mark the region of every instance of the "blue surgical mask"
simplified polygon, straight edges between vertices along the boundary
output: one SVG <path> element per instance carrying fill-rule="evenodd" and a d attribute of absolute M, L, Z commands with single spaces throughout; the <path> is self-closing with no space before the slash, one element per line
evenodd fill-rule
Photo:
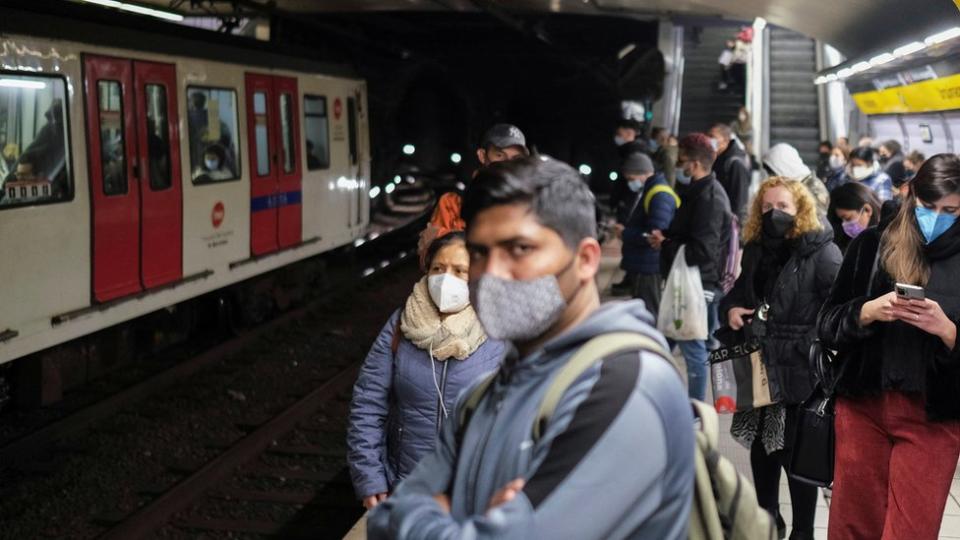
<path fill-rule="evenodd" d="M 638 192 L 642 190 L 644 182 L 640 180 L 629 180 L 627 184 L 629 189 L 633 192 Z"/>
<path fill-rule="evenodd" d="M 205 159 L 204 164 L 207 170 L 211 170 L 211 171 L 220 169 L 219 168 L 219 161 L 215 159 L 211 160 L 212 159 Z"/>
<path fill-rule="evenodd" d="M 952 226 L 957 219 L 954 215 L 942 213 L 938 213 L 931 209 L 926 208 L 922 206 L 917 206 L 915 210 L 916 219 L 920 230 L 926 240 L 927 244 L 932 243 Z"/>
<path fill-rule="evenodd" d="M 677 168 L 675 171 L 676 179 L 677 183 L 686 185 L 692 183 L 692 176 L 685 174 L 682 168 Z"/>
<path fill-rule="evenodd" d="M 648 145 L 650 152 L 655 152 L 659 149 L 659 145 L 655 139 L 649 139 L 648 141 Z"/>

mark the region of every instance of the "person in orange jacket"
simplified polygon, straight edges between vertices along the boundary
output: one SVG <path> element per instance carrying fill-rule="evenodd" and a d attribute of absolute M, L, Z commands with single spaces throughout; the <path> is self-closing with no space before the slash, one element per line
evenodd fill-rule
<path fill-rule="evenodd" d="M 494 125 L 486 131 L 477 150 L 477 157 L 482 168 L 494 162 L 512 160 L 529 155 L 524 134 L 518 127 L 510 124 L 502 123 Z M 462 197 L 460 192 L 455 191 L 443 194 L 438 201 L 432 216 L 425 229 L 421 233 L 418 245 L 418 254 L 422 267 L 426 250 L 433 240 L 453 231 L 463 230 L 465 225 L 460 215 Z"/>

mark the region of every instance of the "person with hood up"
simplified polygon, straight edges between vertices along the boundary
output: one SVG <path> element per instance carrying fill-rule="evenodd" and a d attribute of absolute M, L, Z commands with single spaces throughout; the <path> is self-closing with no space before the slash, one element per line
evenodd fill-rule
<path fill-rule="evenodd" d="M 883 202 L 893 199 L 893 187 L 891 179 L 881 168 L 876 159 L 876 152 L 870 147 L 861 146 L 850 151 L 848 166 L 848 173 L 851 181 L 859 182 L 873 190 L 878 199 Z"/>
<path fill-rule="evenodd" d="M 825 184 L 805 165 L 797 150 L 792 145 L 785 143 L 779 143 L 772 146 L 763 156 L 763 166 L 769 175 L 799 182 L 808 189 L 816 202 L 817 214 L 825 217 L 829 206 L 830 196 Z"/>
<path fill-rule="evenodd" d="M 802 183 L 774 176 L 762 184 L 752 206 L 744 231 L 745 246 L 742 262 L 742 272 L 733 288 L 721 302 L 720 312 L 729 327 L 717 333 L 722 342 L 749 325 L 765 325 L 765 333 L 761 333 L 761 357 L 767 369 L 771 395 L 775 404 L 735 414 L 731 428 L 733 438 L 751 450 L 751 465 L 759 504 L 775 516 L 779 527 L 785 530 L 784 521 L 779 511 L 779 490 L 781 470 L 789 467 L 799 405 L 813 392 L 815 379 L 807 359 L 807 352 L 816 334 L 816 318 L 837 273 L 842 259 L 839 248 L 833 243 L 833 233 L 821 220 L 812 196 Z M 818 488 L 790 478 L 788 482 L 793 513 L 791 540 L 812 539 Z"/>
<path fill-rule="evenodd" d="M 851 242 L 838 275 L 818 319 L 819 336 L 825 347 L 838 351 L 834 369 L 838 378 L 835 418 L 835 473 L 828 534 L 832 540 L 883 539 L 936 540 L 960 454 L 960 347 L 957 340 L 957 325 L 960 320 L 960 291 L 955 284 L 960 273 L 960 227 L 956 224 L 960 209 L 960 158 L 952 154 L 938 154 L 925 161 L 910 184 L 910 193 L 889 225 L 865 231 Z M 897 295 L 897 283 L 923 287 L 922 299 L 910 299 Z"/>
<path fill-rule="evenodd" d="M 355 492 L 368 510 L 380 503 L 434 446 L 437 434 L 452 412 L 458 394 L 483 374 L 496 369 L 505 351 L 504 343 L 488 339 L 469 299 L 468 284 L 469 256 L 465 246 L 463 232 L 446 234 L 435 240 L 427 250 L 428 274 L 417 282 L 404 307 L 391 316 L 374 343 L 363 364 L 354 388 L 348 423 L 348 463 Z"/>
<path fill-rule="evenodd" d="M 611 332 L 635 334 L 667 347 L 641 301 L 615 302 L 601 306 L 595 278 L 602 256 L 596 233 L 593 195 L 574 168 L 542 155 L 483 169 L 466 193 L 463 210 L 471 256 L 470 271 L 474 304 L 490 338 L 507 340 L 513 345 L 495 378 L 466 393 L 473 406 L 449 417 L 435 449 L 368 518 L 367 531 L 370 539 L 429 539 L 433 538 L 614 540 L 624 538 L 686 539 L 694 484 L 693 414 L 677 371 L 665 357 L 635 345 L 599 357 L 559 395 L 553 414 L 539 422 L 538 410 L 551 383 L 572 356 L 594 338 Z M 536 420 L 540 436 L 531 434 Z"/>

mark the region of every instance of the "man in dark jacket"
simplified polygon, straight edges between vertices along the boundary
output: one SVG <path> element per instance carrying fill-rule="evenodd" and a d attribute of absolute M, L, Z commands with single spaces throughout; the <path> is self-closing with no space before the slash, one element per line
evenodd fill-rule
<path fill-rule="evenodd" d="M 741 224 L 745 223 L 751 180 L 750 163 L 746 154 L 734 140 L 730 126 L 725 124 L 716 124 L 709 130 L 709 136 L 715 143 L 715 150 L 717 154 L 712 170 L 719 182 L 723 187 L 727 194 L 732 212 L 737 216 Z"/>
<path fill-rule="evenodd" d="M 660 260 L 661 273 L 667 277 L 680 246 L 685 246 L 685 257 L 688 264 L 698 266 L 707 303 L 709 335 L 718 327 L 717 308 L 722 292 L 721 284 L 730 240 L 732 215 L 727 194 L 710 170 L 716 157 L 709 138 L 703 133 L 695 133 L 680 139 L 677 169 L 677 180 L 681 204 L 668 231 L 653 230 L 649 239 L 651 246 L 662 250 Z M 686 359 L 690 397 L 701 400 L 705 397 L 708 374 L 708 339 L 677 342 Z"/>
<path fill-rule="evenodd" d="M 635 298 L 643 300 L 647 308 L 655 318 L 657 317 L 662 287 L 659 262 L 660 252 L 652 248 L 647 240 L 650 232 L 654 230 L 666 230 L 672 221 L 680 200 L 667 183 L 663 174 L 654 172 L 654 166 L 651 159 L 643 153 L 632 154 L 625 162 L 622 171 L 629 188 L 638 195 L 635 201 L 625 225 L 616 229 L 622 240 L 622 253 L 621 266 L 629 277 L 630 294 Z"/>
<path fill-rule="evenodd" d="M 694 446 L 691 408 L 683 393 L 682 382 L 667 359 L 634 345 L 600 357 L 562 393 L 552 416 L 540 423 L 538 411 L 546 392 L 572 355 L 593 338 L 613 332 L 643 335 L 666 347 L 641 302 L 618 302 L 600 306 L 595 277 L 600 261 L 592 194 L 574 169 L 547 157 L 531 157 L 520 161 L 495 164 L 480 172 L 465 194 L 463 210 L 471 256 L 470 273 L 472 302 L 490 338 L 509 340 L 515 347 L 473 406 L 461 417 L 464 400 L 445 422 L 436 447 L 386 500 L 369 513 L 368 538 L 414 539 L 451 538 L 493 539 L 574 538 L 581 540 L 635 538 L 686 540 L 694 483 Z M 536 421 L 540 435 L 531 434 Z"/>

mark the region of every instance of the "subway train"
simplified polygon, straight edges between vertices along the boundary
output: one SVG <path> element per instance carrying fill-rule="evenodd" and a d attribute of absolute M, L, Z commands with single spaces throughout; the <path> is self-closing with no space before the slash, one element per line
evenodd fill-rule
<path fill-rule="evenodd" d="M 172 54 L 147 37 L 129 47 L 103 46 L 94 39 L 76 40 L 0 33 L 0 321 L 0 365 L 235 284 L 350 243 L 363 236 L 368 228 L 370 159 L 365 81 L 301 59 L 237 50 L 230 54 Z M 167 39 L 180 52 L 192 45 Z"/>

